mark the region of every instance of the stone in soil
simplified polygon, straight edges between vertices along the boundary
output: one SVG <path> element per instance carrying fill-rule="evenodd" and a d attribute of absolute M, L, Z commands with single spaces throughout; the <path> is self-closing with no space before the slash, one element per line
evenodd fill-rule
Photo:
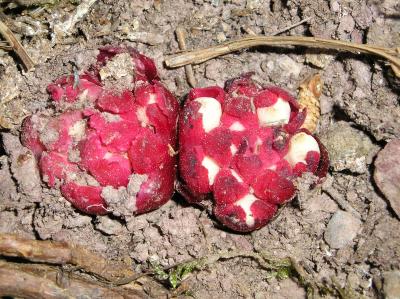
<path fill-rule="evenodd" d="M 383 150 L 378 153 L 374 166 L 375 165 L 374 179 L 381 192 L 385 195 L 395 213 L 400 217 L 400 167 L 398 166 L 398 162 L 400 158 L 400 139 L 395 139 L 388 143 Z"/>
<path fill-rule="evenodd" d="M 331 128 L 321 136 L 321 140 L 328 150 L 330 158 L 330 164 L 335 171 L 349 170 L 354 173 L 365 173 L 367 170 L 367 165 L 371 163 L 373 155 L 377 151 L 377 147 L 373 144 L 367 135 L 351 126 L 348 122 L 338 122 Z"/>
<path fill-rule="evenodd" d="M 361 221 L 348 212 L 342 211 L 337 211 L 332 217 L 329 222 L 324 236 L 326 241 L 331 248 L 338 249 L 342 248 L 350 244 L 357 234 L 360 229 Z"/>

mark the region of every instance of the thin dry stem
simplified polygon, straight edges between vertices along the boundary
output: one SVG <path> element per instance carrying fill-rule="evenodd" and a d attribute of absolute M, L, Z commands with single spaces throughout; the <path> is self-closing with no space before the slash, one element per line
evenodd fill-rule
<path fill-rule="evenodd" d="M 129 266 L 121 263 L 111 262 L 81 246 L 63 242 L 47 241 L 27 240 L 11 234 L 0 234 L 0 255 L 11 257 L 19 257 L 34 262 L 42 262 L 59 265 L 70 264 L 78 267 L 87 272 L 92 273 L 108 281 L 114 281 L 135 274 Z"/>
<path fill-rule="evenodd" d="M 148 298 L 141 290 L 150 287 L 156 289 L 167 296 L 170 292 L 144 273 L 136 274 L 129 265 L 115 261 L 110 261 L 94 253 L 82 246 L 64 242 L 31 240 L 25 239 L 16 235 L 0 233 L 0 256 L 5 257 L 5 261 L 0 259 L 0 297 L 6 295 L 27 298 L 74 298 L 86 296 L 92 298 Z M 131 284 L 125 288 L 116 287 L 121 284 L 127 284 L 141 277 L 140 287 L 136 284 Z M 17 263 L 9 262 L 9 257 L 16 257 Z M 31 263 L 22 263 L 23 259 Z M 121 280 L 125 283 L 115 283 Z M 64 293 L 64 297 L 59 295 Z"/>
<path fill-rule="evenodd" d="M 246 25 L 241 28 L 249 35 L 256 36 L 257 34 L 248 26 Z"/>
<path fill-rule="evenodd" d="M 344 41 L 319 38 L 314 37 L 292 36 L 250 36 L 236 40 L 227 42 L 213 47 L 185 52 L 169 56 L 165 61 L 167 66 L 173 68 L 180 67 L 189 64 L 199 64 L 216 57 L 240 50 L 246 48 L 260 46 L 273 46 L 277 47 L 288 46 L 302 46 L 315 48 L 330 49 L 341 51 L 347 51 L 359 54 L 362 53 L 379 56 L 389 61 L 396 76 L 400 78 L 400 61 L 398 49 L 385 48 L 366 44 L 358 44 Z"/>
<path fill-rule="evenodd" d="M 5 42 L 0 42 L 0 49 L 7 51 L 10 51 L 14 49 Z"/>
<path fill-rule="evenodd" d="M 178 43 L 180 50 L 186 50 L 185 31 L 182 27 L 178 27 L 176 30 L 176 35 Z M 187 79 L 188 82 L 191 87 L 195 87 L 196 83 L 192 66 L 189 64 L 184 66 Z"/>
<path fill-rule="evenodd" d="M 142 292 L 133 289 L 113 288 L 105 286 L 91 280 L 81 278 L 75 275 L 67 275 L 63 276 L 62 272 L 55 268 L 45 265 L 40 265 L 22 264 L 5 262 L 0 261 L 0 296 L 13 296 L 25 298 L 58 298 L 100 298 L 139 299 L 148 298 L 148 296 Z"/>
<path fill-rule="evenodd" d="M 25 69 L 28 71 L 34 67 L 34 62 L 17 39 L 12 32 L 5 24 L 5 23 L 0 20 L 0 33 L 9 44 L 21 60 L 24 65 Z"/>
<path fill-rule="evenodd" d="M 278 35 L 285 32 L 298 26 L 312 19 L 312 17 L 308 17 L 308 18 L 303 19 L 300 21 L 296 23 L 294 23 L 277 31 L 270 36 L 273 36 Z"/>

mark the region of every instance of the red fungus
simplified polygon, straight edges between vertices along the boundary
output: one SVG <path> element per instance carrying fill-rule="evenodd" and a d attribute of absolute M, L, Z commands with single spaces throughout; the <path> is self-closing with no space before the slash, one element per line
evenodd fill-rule
<path fill-rule="evenodd" d="M 214 201 L 214 213 L 217 219 L 233 230 L 245 232 L 257 229 L 265 225 L 273 216 L 277 210 L 277 206 L 291 200 L 296 194 L 295 180 L 305 172 L 310 172 L 322 177 L 326 175 L 328 161 L 326 151 L 316 138 L 301 127 L 307 112 L 300 109 L 295 99 L 285 91 L 277 87 L 260 88 L 251 80 L 249 75 L 226 82 L 225 90 L 218 87 L 196 88 L 191 91 L 181 113 L 179 124 L 180 155 L 179 162 L 180 173 L 189 201 L 197 202 L 212 193 Z"/>
<path fill-rule="evenodd" d="M 169 148 L 176 146 L 176 125 L 179 107 L 175 98 L 164 86 L 159 83 L 156 69 L 152 60 L 131 48 L 106 47 L 101 49 L 95 65 L 82 75 L 62 77 L 48 86 L 48 90 L 59 111 L 64 111 L 59 114 L 46 116 L 42 114 L 33 115 L 24 120 L 21 139 L 24 145 L 32 150 L 39 162 L 39 167 L 44 181 L 51 187 L 59 187 L 63 196 L 81 211 L 91 214 L 105 214 L 109 211 L 108 202 L 115 199 L 108 191 L 113 188 L 115 194 L 124 190 L 127 199 L 131 204 L 131 213 L 142 213 L 158 208 L 172 197 L 175 174 L 175 158 L 169 154 Z"/>
<path fill-rule="evenodd" d="M 175 177 L 175 157 L 170 153 L 176 142 L 176 124 L 179 108 L 175 97 L 159 83 L 154 62 L 131 48 L 104 47 L 99 52 L 97 63 L 82 75 L 62 77 L 47 87 L 58 109 L 64 112 L 54 116 L 39 114 L 28 117 L 23 123 L 21 139 L 24 145 L 31 149 L 38 160 L 43 179 L 51 187 L 59 187 L 63 196 L 77 208 L 87 213 L 104 214 L 112 210 L 118 214 L 121 210 L 115 211 L 116 201 L 129 208 L 129 213 L 141 213 L 155 209 L 167 201 L 172 196 Z M 246 75 L 226 82 L 225 89 L 217 87 L 197 88 L 191 91 L 179 118 L 180 157 L 179 164 L 185 195 L 192 202 L 199 202 L 212 194 L 214 199 L 214 214 L 222 223 L 233 230 L 245 232 L 257 229 L 265 225 L 275 214 L 279 205 L 291 200 L 296 194 L 296 180 L 305 172 L 310 172 L 321 178 L 325 177 L 328 166 L 328 158 L 326 150 L 316 137 L 301 127 L 306 117 L 306 110 L 301 110 L 296 100 L 285 91 L 277 87 L 260 88 Z"/>

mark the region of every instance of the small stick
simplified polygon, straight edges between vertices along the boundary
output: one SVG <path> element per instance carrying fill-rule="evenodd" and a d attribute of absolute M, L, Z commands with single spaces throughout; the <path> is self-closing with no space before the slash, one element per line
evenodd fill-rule
<path fill-rule="evenodd" d="M 0 32 L 15 52 L 21 60 L 24 65 L 24 66 L 27 71 L 31 70 L 34 66 L 34 62 L 17 39 L 9 28 L 0 20 Z"/>
<path fill-rule="evenodd" d="M 111 282 L 135 274 L 128 265 L 115 262 L 111 262 L 81 246 L 64 242 L 29 240 L 10 234 L 0 234 L 0 255 L 12 257 L 18 257 L 35 262 L 42 262 L 59 265 L 70 264 L 79 267 L 85 271 L 95 274 Z"/>
<path fill-rule="evenodd" d="M 153 32 L 141 32 L 135 31 L 133 32 L 129 32 L 125 34 L 119 36 L 122 40 L 126 40 L 138 42 L 149 45 L 153 46 L 155 45 L 159 45 L 164 43 L 164 35 Z M 108 34 L 103 34 L 106 35 Z"/>
<path fill-rule="evenodd" d="M 189 64 L 199 64 L 213 58 L 246 48 L 260 46 L 273 46 L 277 47 L 288 46 L 301 46 L 324 49 L 330 49 L 353 52 L 358 54 L 363 53 L 379 56 L 385 58 L 391 63 L 391 67 L 397 77 L 400 77 L 400 61 L 398 49 L 385 48 L 366 44 L 358 44 L 344 41 L 319 38 L 315 37 L 293 36 L 249 36 L 236 40 L 227 42 L 208 48 L 200 49 L 172 55 L 165 60 L 165 64 L 169 67 L 174 68 L 183 66 Z"/>
<path fill-rule="evenodd" d="M 245 32 L 250 35 L 256 36 L 257 35 L 251 28 L 247 26 L 244 26 L 242 27 Z"/>
<path fill-rule="evenodd" d="M 185 31 L 182 27 L 178 27 L 176 30 L 176 35 L 178 43 L 180 50 L 185 50 L 187 49 L 186 45 L 185 36 Z M 187 79 L 188 82 L 191 87 L 195 87 L 196 83 L 193 70 L 192 65 L 189 64 L 184 66 Z"/>
<path fill-rule="evenodd" d="M 13 48 L 5 43 L 6 42 L 0 42 L 0 49 L 7 51 L 9 51 L 13 50 Z"/>
<path fill-rule="evenodd" d="M 309 18 L 306 18 L 296 23 L 290 25 L 279 30 L 272 34 L 270 35 L 273 36 L 278 35 L 285 32 L 298 26 L 312 19 L 312 17 L 307 17 Z"/>
<path fill-rule="evenodd" d="M 134 289 L 128 289 L 109 287 L 100 284 L 95 281 L 84 280 L 74 276 L 66 277 L 60 281 L 57 269 L 52 268 L 44 265 L 29 265 L 4 262 L 0 262 L 0 296 L 7 296 L 27 298 L 41 298 L 45 299 L 52 298 L 56 299 L 61 298 L 91 298 L 140 299 L 149 298 L 146 294 Z"/>

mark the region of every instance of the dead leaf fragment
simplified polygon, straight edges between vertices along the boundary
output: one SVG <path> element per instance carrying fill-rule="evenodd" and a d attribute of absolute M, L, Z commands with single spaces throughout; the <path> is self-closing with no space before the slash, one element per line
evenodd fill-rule
<path fill-rule="evenodd" d="M 307 129 L 311 132 L 315 132 L 317 127 L 320 116 L 320 97 L 322 93 L 322 89 L 323 83 L 319 74 L 315 74 L 305 79 L 299 87 L 298 100 L 300 107 L 307 110 L 307 114 L 306 118 L 302 127 Z"/>

